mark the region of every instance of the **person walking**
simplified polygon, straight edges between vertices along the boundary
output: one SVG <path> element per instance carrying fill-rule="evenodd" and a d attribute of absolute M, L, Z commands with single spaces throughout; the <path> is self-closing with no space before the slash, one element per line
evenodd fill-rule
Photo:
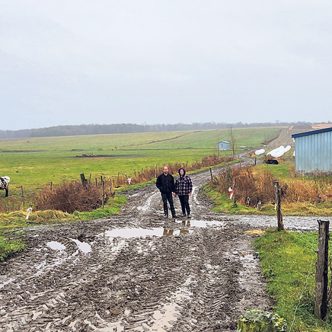
<path fill-rule="evenodd" d="M 180 168 L 178 172 L 179 173 L 179 177 L 176 181 L 175 186 L 175 191 L 179 198 L 181 204 L 182 212 L 184 217 L 186 216 L 191 219 L 191 211 L 189 201 L 189 197 L 192 193 L 193 188 L 192 181 L 190 177 L 186 175 L 186 172 L 184 168 Z"/>
<path fill-rule="evenodd" d="M 176 219 L 176 214 L 174 206 L 173 197 L 173 193 L 175 193 L 175 184 L 173 176 L 169 174 L 169 170 L 168 166 L 164 166 L 163 169 L 163 174 L 159 175 L 156 182 L 156 186 L 160 191 L 162 198 L 165 218 L 168 218 L 168 203 L 169 203 L 172 216 L 172 218 Z"/>

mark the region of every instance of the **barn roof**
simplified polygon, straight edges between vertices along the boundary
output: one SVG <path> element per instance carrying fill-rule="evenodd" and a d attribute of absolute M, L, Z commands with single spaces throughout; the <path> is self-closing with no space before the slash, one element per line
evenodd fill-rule
<path fill-rule="evenodd" d="M 318 134 L 327 132 L 331 132 L 332 131 L 332 127 L 328 127 L 330 128 L 325 128 L 311 131 L 305 132 L 294 134 L 293 133 L 292 138 L 296 138 Z"/>

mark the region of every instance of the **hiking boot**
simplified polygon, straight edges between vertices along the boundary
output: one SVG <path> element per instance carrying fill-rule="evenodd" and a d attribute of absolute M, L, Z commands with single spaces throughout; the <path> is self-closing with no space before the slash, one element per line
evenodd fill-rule
<path fill-rule="evenodd" d="M 187 217 L 189 219 L 191 219 L 191 215 L 189 213 Z"/>
<path fill-rule="evenodd" d="M 184 213 L 183 212 L 182 217 L 186 217 L 186 213 Z"/>
<path fill-rule="evenodd" d="M 164 219 L 168 219 L 168 215 L 166 214 L 164 214 Z"/>

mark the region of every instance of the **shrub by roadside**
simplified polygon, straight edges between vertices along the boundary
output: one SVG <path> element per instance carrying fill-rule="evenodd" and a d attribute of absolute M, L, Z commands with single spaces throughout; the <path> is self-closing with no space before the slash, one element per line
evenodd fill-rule
<path fill-rule="evenodd" d="M 53 188 L 45 187 L 36 197 L 36 210 L 57 210 L 69 213 L 73 213 L 75 211 L 92 211 L 102 206 L 102 197 L 103 193 L 101 187 L 89 185 L 84 187 L 80 182 L 73 181 L 71 182 L 65 182 Z M 109 191 L 105 191 L 104 196 L 104 202 L 107 202 L 110 194 Z"/>
<path fill-rule="evenodd" d="M 235 213 L 262 214 L 275 214 L 274 208 L 275 198 L 273 180 L 279 180 L 282 187 L 283 194 L 282 199 L 283 202 L 282 207 L 285 214 L 290 215 L 319 215 L 323 216 L 331 214 L 332 202 L 332 179 L 328 177 L 305 178 L 301 177 L 283 177 L 279 178 L 264 168 L 258 167 L 244 167 L 240 168 L 228 168 L 224 170 L 216 177 L 214 182 L 209 184 L 205 189 L 206 194 L 215 202 L 217 212 Z M 237 203 L 234 207 L 229 198 L 229 194 L 228 190 L 231 186 L 234 190 Z M 257 207 L 260 209 L 253 209 Z"/>

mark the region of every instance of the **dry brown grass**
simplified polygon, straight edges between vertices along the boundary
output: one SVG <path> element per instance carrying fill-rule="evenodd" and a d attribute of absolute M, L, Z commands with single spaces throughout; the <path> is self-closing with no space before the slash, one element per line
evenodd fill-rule
<path fill-rule="evenodd" d="M 255 174 L 252 167 L 243 167 L 241 168 L 227 169 L 223 172 L 220 173 L 216 180 L 216 185 L 219 191 L 223 193 L 228 193 L 228 188 L 232 187 L 235 191 L 236 200 L 243 204 L 246 204 L 250 206 L 256 206 L 259 201 L 263 203 L 268 203 L 274 200 L 273 176 L 268 172 L 264 172 L 259 175 Z"/>
<path fill-rule="evenodd" d="M 328 183 L 324 181 L 310 180 L 296 179 L 286 181 L 285 188 L 285 198 L 286 202 L 305 202 L 316 203 L 327 202 L 332 201 L 332 184 Z"/>
<path fill-rule="evenodd" d="M 240 203 L 255 206 L 260 200 L 263 204 L 274 203 L 275 199 L 273 181 L 275 180 L 272 174 L 265 170 L 258 171 L 251 167 L 242 167 L 244 168 L 228 169 L 219 174 L 216 180 L 216 186 L 220 193 L 228 193 L 228 187 L 234 187 L 236 198 Z M 314 178 L 306 178 L 294 177 L 280 180 L 283 193 L 283 200 L 287 203 L 294 203 L 305 202 L 313 204 L 328 202 L 332 202 L 332 182 L 331 177 L 321 177 L 317 176 Z"/>
<path fill-rule="evenodd" d="M 103 194 L 101 186 L 89 185 L 85 187 L 79 182 L 74 181 L 72 182 L 65 182 L 52 188 L 48 186 L 39 192 L 36 197 L 36 210 L 57 210 L 69 213 L 73 213 L 75 211 L 91 211 L 102 206 L 102 198 Z M 110 191 L 105 191 L 104 198 L 105 203 L 110 195 Z"/>

